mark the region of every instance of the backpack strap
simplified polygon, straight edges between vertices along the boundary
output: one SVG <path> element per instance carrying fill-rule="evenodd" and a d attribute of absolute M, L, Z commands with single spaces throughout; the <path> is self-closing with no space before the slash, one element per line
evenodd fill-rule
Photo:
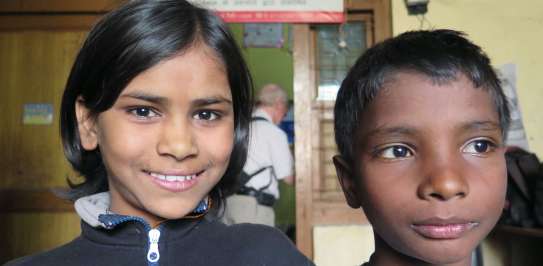
<path fill-rule="evenodd" d="M 250 174 L 249 174 L 244 171 L 242 171 L 239 179 L 239 183 L 240 187 L 244 187 L 251 178 L 255 176 L 268 169 L 274 170 L 273 169 L 271 165 L 270 166 L 266 166 L 261 168 Z M 268 122 L 270 121 L 265 118 L 260 116 L 255 116 L 251 117 L 251 122 L 261 121 Z M 261 190 L 265 189 L 271 185 L 271 179 L 270 182 L 262 189 Z"/>
<path fill-rule="evenodd" d="M 264 121 L 269 122 L 266 118 L 258 116 L 255 116 L 251 117 L 251 122 L 260 121 Z"/>
<path fill-rule="evenodd" d="M 267 167 L 263 167 L 254 172 L 250 174 L 248 174 L 244 171 L 242 171 L 242 172 L 239 179 L 239 185 L 243 187 L 243 186 L 247 185 L 246 184 L 252 177 L 257 175 L 269 168 L 271 168 L 271 166 L 265 166 Z"/>
<path fill-rule="evenodd" d="M 257 175 L 269 168 L 272 168 L 272 166 L 266 166 L 264 167 L 263 167 L 250 174 L 246 173 L 247 172 L 243 171 L 242 172 L 239 179 L 239 185 L 242 187 L 246 185 L 246 184 L 252 177 Z M 251 118 L 251 122 L 262 121 L 269 122 L 266 118 L 259 116 L 254 116 L 252 117 Z"/>

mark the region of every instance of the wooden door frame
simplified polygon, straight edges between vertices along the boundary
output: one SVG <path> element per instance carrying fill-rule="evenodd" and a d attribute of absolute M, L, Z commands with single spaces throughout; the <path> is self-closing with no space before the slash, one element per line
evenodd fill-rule
<path fill-rule="evenodd" d="M 0 3 L 0 31 L 40 30 L 54 30 L 56 31 L 89 29 L 98 21 L 100 17 L 126 1 L 127 0 L 95 0 L 91 1 L 83 0 L 2 0 Z"/>
<path fill-rule="evenodd" d="M 317 224 L 323 224 L 318 220 L 325 220 L 324 224 L 347 224 L 360 223 L 361 217 L 359 211 L 349 210 L 346 204 L 325 206 L 326 210 L 316 210 L 313 201 L 313 184 L 315 169 L 319 162 L 312 154 L 318 139 L 318 127 L 316 119 L 311 115 L 313 101 L 316 97 L 316 78 L 314 50 L 312 43 L 312 36 L 309 24 L 298 24 L 293 26 L 293 73 L 294 107 L 295 145 L 296 191 L 296 236 L 297 246 L 303 254 L 313 259 L 313 227 Z M 392 36 L 391 17 L 391 5 L 390 0 L 344 0 L 346 13 L 353 12 L 361 12 L 373 14 L 374 39 L 376 43 Z M 328 218 L 322 218 L 324 213 Z"/>

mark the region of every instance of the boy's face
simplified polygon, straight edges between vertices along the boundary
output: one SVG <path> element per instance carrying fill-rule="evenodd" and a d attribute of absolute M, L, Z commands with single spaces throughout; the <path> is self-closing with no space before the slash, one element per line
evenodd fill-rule
<path fill-rule="evenodd" d="M 434 264 L 444 264 L 469 265 L 471 252 L 495 225 L 503 208 L 506 189 L 506 166 L 498 114 L 489 93 L 482 89 L 475 89 L 473 85 L 463 74 L 455 80 L 441 85 L 435 84 L 426 76 L 410 72 L 400 72 L 384 85 L 376 97 L 361 114 L 362 124 L 357 132 L 354 163 L 352 168 L 338 158 L 334 159 L 348 203 L 353 207 L 362 206 L 374 229 L 377 240 L 375 257 L 393 259 L 389 262 L 423 261 Z"/>
<path fill-rule="evenodd" d="M 80 135 L 83 147 L 88 150 L 98 148 L 107 170 L 111 199 L 111 210 L 119 214 L 139 216 L 144 218 L 152 225 L 163 219 L 175 219 L 180 218 L 191 212 L 217 183 L 226 171 L 233 147 L 234 135 L 234 114 L 230 87 L 222 65 L 212 57 L 212 53 L 201 46 L 197 46 L 182 54 L 160 63 L 135 77 L 122 92 L 112 107 L 99 115 L 96 119 L 85 119 L 87 111 L 81 104 L 77 105 Z"/>

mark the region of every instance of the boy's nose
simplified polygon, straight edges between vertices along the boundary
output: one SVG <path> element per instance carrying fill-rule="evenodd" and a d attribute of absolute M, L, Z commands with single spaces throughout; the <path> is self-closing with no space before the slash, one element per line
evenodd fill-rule
<path fill-rule="evenodd" d="M 162 131 L 158 141 L 157 150 L 160 155 L 169 156 L 177 160 L 182 160 L 188 157 L 195 156 L 198 152 L 198 150 L 193 133 L 183 122 L 176 121 L 176 122 L 173 121 L 166 124 L 162 129 Z"/>
<path fill-rule="evenodd" d="M 461 198 L 466 197 L 469 193 L 469 185 L 463 174 L 461 165 L 456 162 L 447 159 L 446 162 L 435 164 L 430 172 L 429 170 L 420 185 L 417 192 L 419 197 L 426 200 L 433 200 L 446 201 L 455 198 Z"/>

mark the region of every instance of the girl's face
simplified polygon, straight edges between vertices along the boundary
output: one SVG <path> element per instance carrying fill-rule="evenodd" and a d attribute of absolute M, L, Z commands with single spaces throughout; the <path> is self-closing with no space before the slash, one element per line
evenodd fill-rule
<path fill-rule="evenodd" d="M 231 91 L 224 68 L 211 50 L 203 45 L 198 45 L 173 58 L 162 62 L 138 75 L 127 85 L 111 108 L 99 114 L 96 119 L 88 118 L 88 110 L 80 103 L 76 104 L 82 145 L 87 150 L 99 149 L 108 173 L 108 178 L 111 197 L 111 210 L 120 214 L 144 217 L 152 226 L 163 219 L 174 219 L 183 217 L 192 211 L 217 183 L 226 171 L 233 147 L 234 135 L 234 115 Z"/>
<path fill-rule="evenodd" d="M 357 135 L 360 144 L 357 148 L 356 169 L 358 182 L 352 182 L 352 176 L 343 175 L 342 184 L 351 206 L 362 206 L 373 226 L 376 238 L 376 251 L 373 259 L 380 265 L 418 265 L 428 263 L 432 265 L 470 265 L 471 252 L 495 225 L 503 209 L 506 187 L 506 171 L 502 138 L 498 116 L 489 93 L 481 88 L 476 89 L 470 81 L 461 74 L 456 80 L 439 86 L 423 75 L 412 73 L 398 73 L 392 81 L 388 82 L 364 111 L 361 118 L 364 123 Z M 342 163 L 336 163 L 342 174 L 350 171 L 342 171 Z"/>

